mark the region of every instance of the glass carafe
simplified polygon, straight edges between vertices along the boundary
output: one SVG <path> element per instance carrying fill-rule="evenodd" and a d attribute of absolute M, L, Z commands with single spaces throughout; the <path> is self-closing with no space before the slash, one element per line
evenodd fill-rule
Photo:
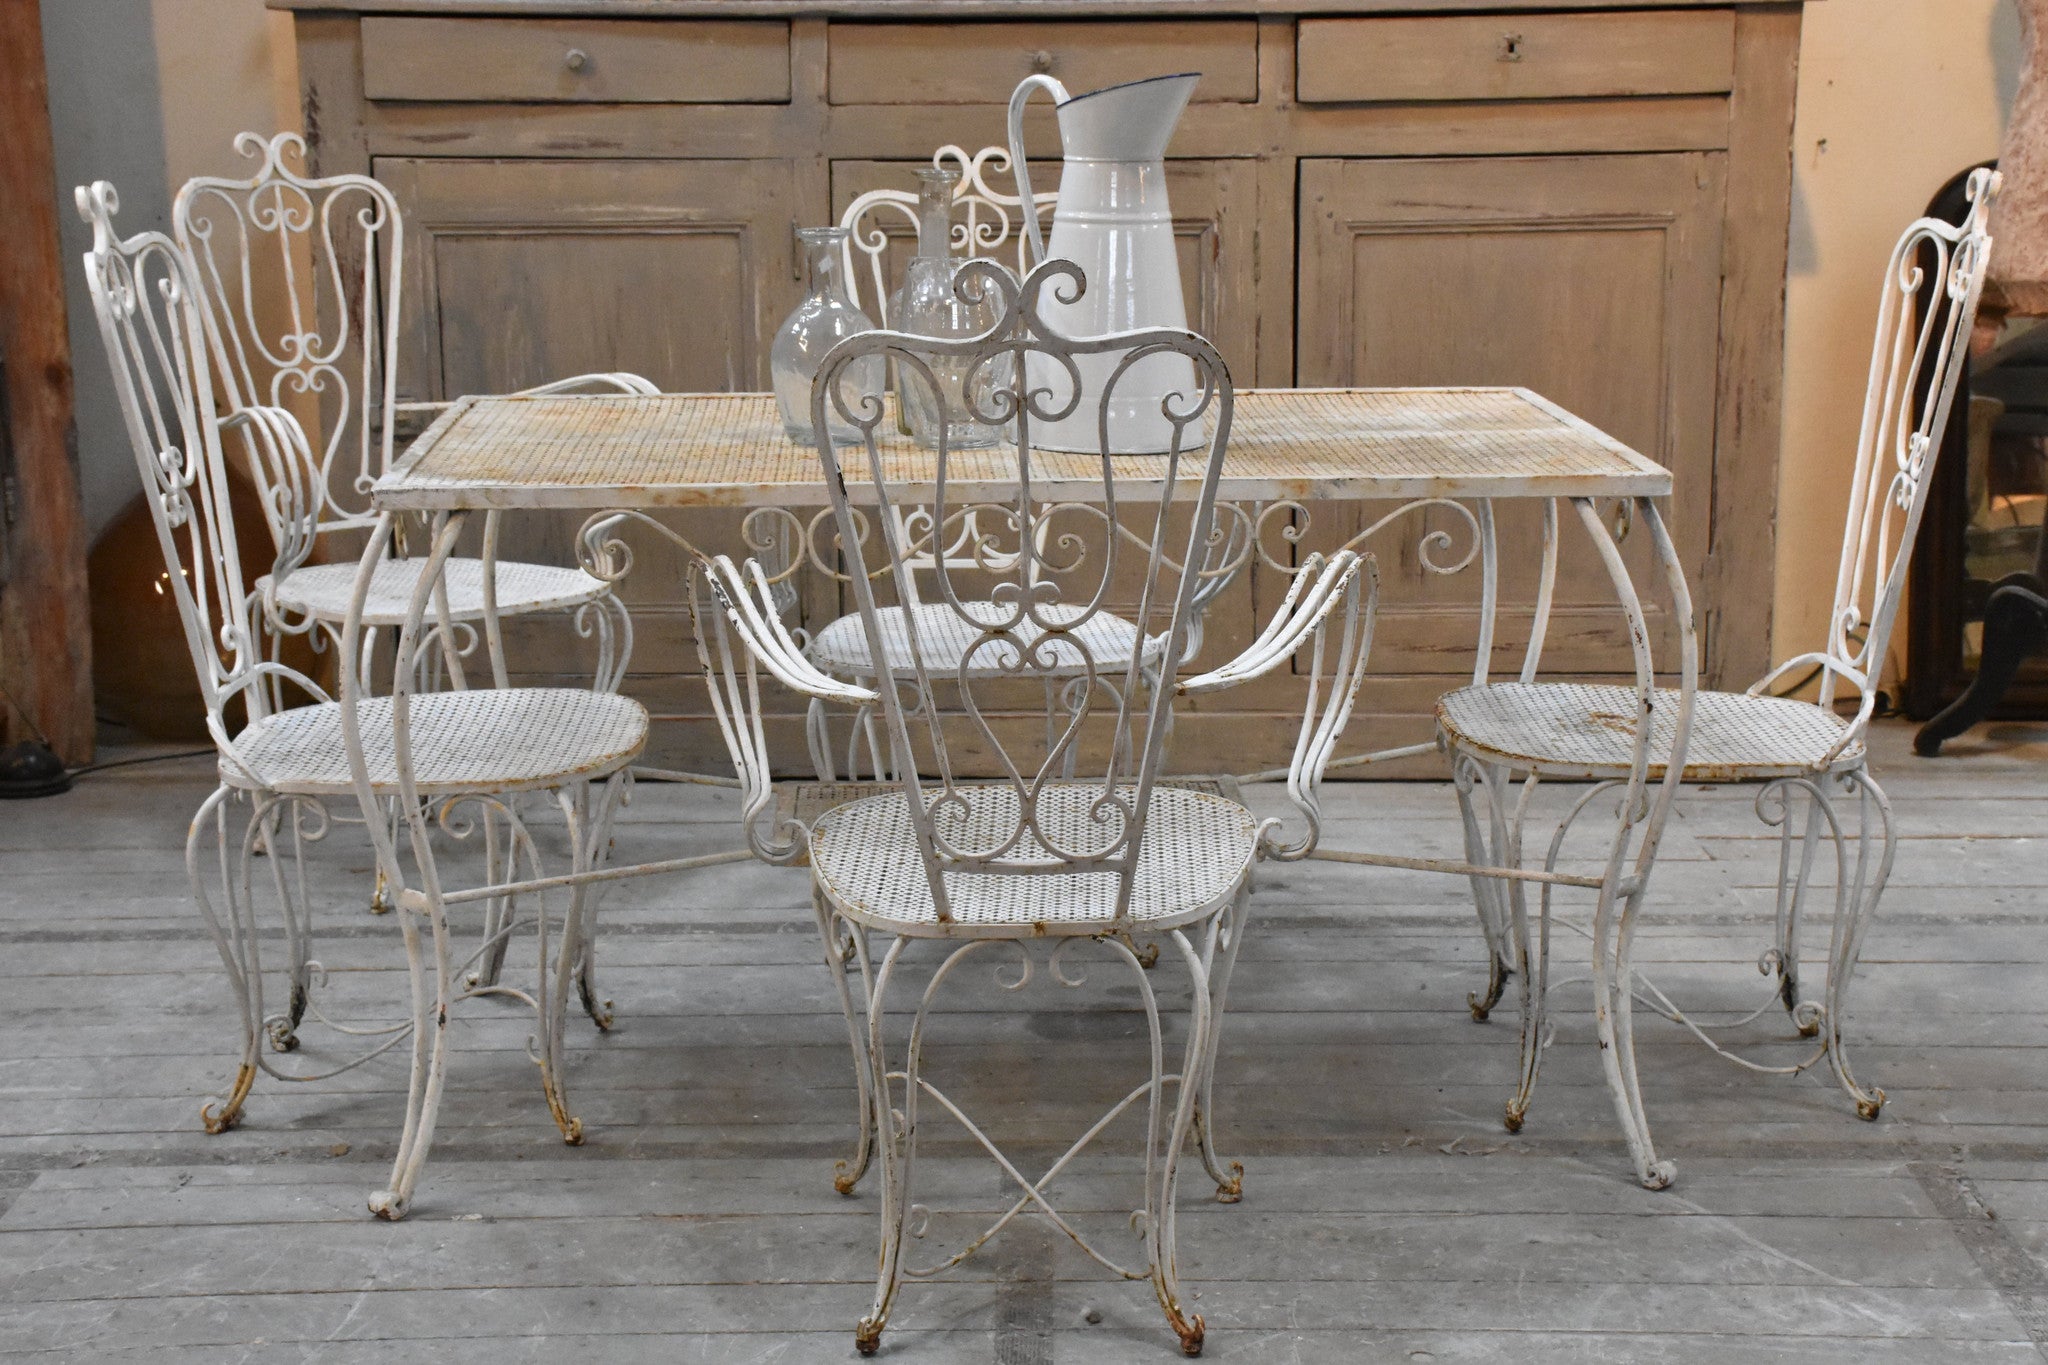
<path fill-rule="evenodd" d="M 799 445 L 814 446 L 816 441 L 811 419 L 812 387 L 824 356 L 842 338 L 874 329 L 875 324 L 851 302 L 844 290 L 840 274 L 848 231 L 840 226 L 799 229 L 807 266 L 807 294 L 776 333 L 771 348 L 771 376 L 781 417 L 788 437 Z M 840 388 L 850 408 L 869 395 L 879 400 L 885 385 L 885 360 L 879 354 L 852 361 L 842 373 Z M 835 443 L 856 443 L 862 438 L 827 400 L 828 428 Z"/>
<path fill-rule="evenodd" d="M 970 284 L 971 297 L 963 298 L 955 289 L 959 264 L 950 253 L 952 199 L 961 174 L 953 168 L 922 167 L 916 172 L 920 182 L 918 248 L 891 303 L 891 327 L 908 334 L 952 340 L 971 338 L 988 330 L 1000 318 L 995 290 Z M 895 368 L 899 412 L 907 430 L 921 446 L 936 447 L 939 438 L 941 401 L 950 448 L 969 448 L 993 446 L 999 437 L 999 428 L 972 419 L 965 385 L 972 362 L 970 357 L 919 352 L 939 384 L 937 394 L 913 366 L 898 362 Z M 984 403 L 991 385 L 999 381 L 993 361 L 976 368 L 972 384 Z"/>

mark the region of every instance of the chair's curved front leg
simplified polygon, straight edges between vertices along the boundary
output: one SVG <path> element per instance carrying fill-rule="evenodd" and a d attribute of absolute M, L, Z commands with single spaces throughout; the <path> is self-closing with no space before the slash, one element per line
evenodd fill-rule
<path fill-rule="evenodd" d="M 1888 799 L 1866 768 L 1855 768 L 1844 776 L 1845 785 L 1855 788 L 1858 798 L 1858 839 L 1853 878 L 1834 927 L 1823 1022 L 1831 1065 L 1839 1083 L 1856 1103 L 1858 1115 L 1867 1120 L 1876 1120 L 1887 1098 L 1882 1088 L 1862 1086 L 1849 1066 L 1842 1032 L 1850 987 L 1860 960 L 1862 939 L 1888 882 L 1898 841 Z"/>
<path fill-rule="evenodd" d="M 827 969 L 833 978 L 847 1025 L 854 1062 L 859 1133 L 853 1158 L 835 1162 L 834 1188 L 842 1194 L 851 1195 L 868 1168 L 874 1155 L 876 1134 L 873 1094 L 876 1083 L 868 1050 L 863 1041 L 861 1019 L 853 999 L 849 973 L 857 971 L 861 977 L 863 1002 L 872 994 L 872 974 L 866 947 L 865 930 L 839 919 L 823 895 L 814 884 L 812 897 L 814 914 L 821 937 Z"/>
<path fill-rule="evenodd" d="M 191 821 L 186 848 L 187 869 L 191 894 L 217 950 L 235 996 L 241 1019 L 241 1052 L 234 1080 L 225 1096 L 207 1099 L 200 1108 L 205 1131 L 217 1135 L 237 1125 L 256 1076 L 261 1038 L 262 1003 L 260 970 L 253 970 L 246 955 L 254 937 L 254 926 L 246 914 L 246 906 L 238 894 L 239 881 L 230 852 L 226 811 L 238 800 L 235 790 L 223 784 L 201 805 Z M 225 918 L 207 894 L 203 866 L 210 833 L 217 860 Z"/>
<path fill-rule="evenodd" d="M 1210 1001 L 1210 1035 L 1196 1088 L 1193 1122 L 1204 1167 L 1217 1186 L 1216 1199 L 1222 1203 L 1236 1203 L 1242 1198 L 1244 1167 L 1240 1161 L 1225 1162 L 1216 1154 L 1214 1114 L 1214 1073 L 1229 985 L 1249 910 L 1249 885 L 1243 888 L 1230 907 L 1214 920 L 1203 956 L 1203 968 L 1208 974 Z"/>

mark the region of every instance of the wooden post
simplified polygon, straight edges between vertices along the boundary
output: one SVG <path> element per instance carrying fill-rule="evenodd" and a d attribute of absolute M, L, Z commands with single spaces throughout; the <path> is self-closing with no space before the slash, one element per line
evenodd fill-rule
<path fill-rule="evenodd" d="M 89 761 L 94 741 L 84 529 L 75 463 L 72 386 L 57 219 L 56 188 L 38 0 L 5 0 L 0 9 L 0 139 L 0 394 L 4 398 L 0 452 L 0 685 L 14 704 L 0 703 L 8 743 L 41 733 L 68 765 Z"/>

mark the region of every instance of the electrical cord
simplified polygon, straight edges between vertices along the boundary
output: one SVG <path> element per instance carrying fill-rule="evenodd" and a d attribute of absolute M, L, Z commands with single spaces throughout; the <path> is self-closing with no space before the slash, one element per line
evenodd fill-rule
<path fill-rule="evenodd" d="M 215 749 L 209 748 L 148 755 L 92 764 L 68 770 L 68 775 L 74 778 L 121 767 L 181 759 L 185 759 L 214 755 Z"/>

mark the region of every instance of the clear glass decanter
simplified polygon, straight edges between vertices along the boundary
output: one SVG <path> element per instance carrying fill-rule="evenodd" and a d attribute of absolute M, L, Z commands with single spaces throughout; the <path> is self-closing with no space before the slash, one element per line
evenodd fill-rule
<path fill-rule="evenodd" d="M 824 355 L 842 338 L 875 329 L 875 324 L 851 302 L 844 290 L 840 273 L 848 230 L 837 226 L 800 229 L 797 234 L 803 246 L 807 265 L 807 294 L 776 333 L 771 346 L 771 377 L 786 435 L 798 445 L 816 445 L 811 419 L 812 387 Z M 842 374 L 841 389 L 851 406 L 867 395 L 879 399 L 885 385 L 885 362 L 880 354 L 853 360 Z M 835 443 L 857 443 L 861 438 L 828 401 L 828 426 Z"/>
<path fill-rule="evenodd" d="M 955 289 L 959 264 L 950 254 L 952 200 L 961 175 L 953 168 L 921 167 L 916 172 L 920 183 L 918 248 L 891 303 L 890 319 L 893 329 L 915 335 L 952 340 L 976 336 L 992 327 L 1000 317 L 994 289 L 970 287 L 974 297 L 962 299 Z M 939 394 L 911 367 L 899 361 L 895 367 L 899 412 L 908 431 L 921 446 L 936 447 L 940 428 L 939 399 L 943 398 L 950 448 L 995 446 L 1001 433 L 996 426 L 972 420 L 964 388 L 971 358 L 920 353 L 938 381 Z M 974 388 L 983 399 L 997 379 L 995 363 L 984 363 L 974 374 Z"/>

